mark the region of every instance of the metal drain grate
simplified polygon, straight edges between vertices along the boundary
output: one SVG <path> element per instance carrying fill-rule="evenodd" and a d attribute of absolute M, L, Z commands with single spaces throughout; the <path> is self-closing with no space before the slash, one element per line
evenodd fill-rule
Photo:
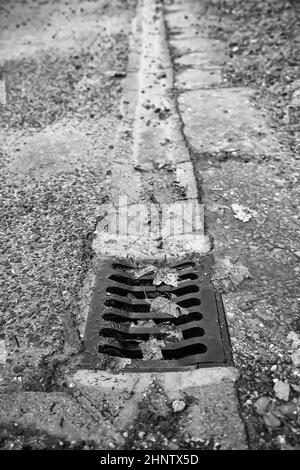
<path fill-rule="evenodd" d="M 178 370 L 202 367 L 228 365 L 232 364 L 231 349 L 221 297 L 215 293 L 210 283 L 211 257 L 205 260 L 201 266 L 192 261 L 186 260 L 165 264 L 165 268 L 171 269 L 178 279 L 177 286 L 162 283 L 158 286 L 153 284 L 154 274 L 150 273 L 136 277 L 142 266 L 155 265 L 155 260 L 146 260 L 138 265 L 126 261 L 105 260 L 100 263 L 85 332 L 85 351 L 81 364 L 81 368 L 103 369 L 103 357 L 114 356 L 129 358 L 131 363 L 126 365 L 125 370 L 132 371 L 155 371 Z M 143 346 L 152 339 L 160 345 L 160 358 L 150 358 L 144 352 Z M 177 316 L 171 315 L 168 309 L 152 309 L 151 303 L 158 299 L 164 302 L 172 302 L 172 306 L 178 308 Z M 171 342 L 166 339 L 166 330 L 175 332 L 176 340 Z"/>

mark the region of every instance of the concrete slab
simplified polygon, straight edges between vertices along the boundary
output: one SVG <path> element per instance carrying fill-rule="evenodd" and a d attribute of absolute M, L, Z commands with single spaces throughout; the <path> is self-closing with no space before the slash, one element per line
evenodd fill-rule
<path fill-rule="evenodd" d="M 176 77 L 175 83 L 178 88 L 186 90 L 197 89 L 206 89 L 217 86 L 222 84 L 222 79 L 220 69 L 209 67 L 211 68 L 206 68 L 202 67 L 204 68 L 198 69 L 191 68 L 183 71 L 179 71 Z"/>
<path fill-rule="evenodd" d="M 251 104 L 252 91 L 240 88 L 219 89 L 188 91 L 179 95 L 179 105 L 185 124 L 185 133 L 191 144 L 200 152 L 217 152 L 223 150 L 227 150 L 238 149 L 253 155 L 273 155 L 281 151 L 280 147 L 275 136 L 268 127 L 266 122 L 260 114 Z"/>
<path fill-rule="evenodd" d="M 101 414 L 97 412 L 96 408 L 87 411 L 87 406 L 83 407 L 81 401 L 64 393 L 56 392 L 51 393 L 35 392 L 24 392 L 20 393 L 16 393 L 0 395 L 0 421 L 2 426 L 12 426 L 16 429 L 20 428 L 20 432 L 24 429 L 30 431 L 34 434 L 44 432 L 58 439 L 65 439 L 69 441 L 88 441 L 92 440 L 100 447 L 107 447 L 109 442 L 115 442 L 122 443 L 122 436 L 115 431 L 112 431 L 110 425 Z"/>
<path fill-rule="evenodd" d="M 217 367 L 183 372 L 154 374 L 150 373 L 127 373 L 115 375 L 104 371 L 93 372 L 85 370 L 79 371 L 69 378 L 69 385 L 88 391 L 89 396 L 109 396 L 112 404 L 119 408 L 116 425 L 120 428 L 128 429 L 133 420 L 137 419 L 139 404 L 147 394 L 154 382 L 158 383 L 165 401 L 171 405 L 175 400 L 182 400 L 189 404 L 180 416 L 179 427 L 182 431 L 193 436 L 193 439 L 212 439 L 224 449 L 246 449 L 244 428 L 238 414 L 235 390 L 235 382 L 239 376 L 237 370 L 231 367 L 226 368 Z"/>

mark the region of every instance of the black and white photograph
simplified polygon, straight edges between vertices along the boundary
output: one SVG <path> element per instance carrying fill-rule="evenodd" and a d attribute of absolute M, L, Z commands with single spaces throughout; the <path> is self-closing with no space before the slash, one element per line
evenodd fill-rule
<path fill-rule="evenodd" d="M 300 213 L 300 0 L 0 0 L 0 451 L 8 462 L 16 455 L 23 466 L 37 456 L 43 466 L 50 459 L 97 468 L 102 465 L 136 468 L 140 465 L 204 465 L 204 457 L 212 465 L 221 451 L 240 451 L 222 455 L 235 456 L 251 451 L 300 451 Z"/>

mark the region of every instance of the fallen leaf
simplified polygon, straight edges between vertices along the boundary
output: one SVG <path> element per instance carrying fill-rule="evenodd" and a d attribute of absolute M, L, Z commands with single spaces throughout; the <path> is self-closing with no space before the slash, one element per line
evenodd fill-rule
<path fill-rule="evenodd" d="M 280 426 L 281 425 L 281 421 L 273 414 L 270 412 L 268 412 L 263 415 L 263 419 L 265 423 L 268 427 L 273 427 L 275 428 Z"/>
<path fill-rule="evenodd" d="M 145 327 L 150 328 L 155 327 L 157 326 L 153 320 L 151 319 L 147 320 L 140 320 L 135 324 L 133 321 L 130 326 L 133 327 L 139 328 L 140 327 Z"/>
<path fill-rule="evenodd" d="M 233 264 L 228 256 L 220 260 L 218 260 L 216 264 L 215 271 L 212 278 L 215 281 L 221 281 L 225 291 L 230 290 L 230 281 L 236 288 L 244 279 L 252 277 L 247 267 L 246 267 L 239 261 Z"/>
<path fill-rule="evenodd" d="M 234 217 L 244 222 L 248 222 L 255 214 L 256 216 L 256 212 L 246 207 L 236 203 L 232 203 L 234 204 L 231 204 L 232 210 L 233 210 L 235 214 Z"/>
<path fill-rule="evenodd" d="M 257 413 L 261 415 L 263 415 L 265 412 L 271 400 L 269 397 L 261 397 L 254 403 L 254 407 Z"/>
<path fill-rule="evenodd" d="M 289 400 L 290 388 L 289 384 L 286 382 L 281 381 L 277 381 L 275 384 L 273 389 L 277 398 L 278 398 L 281 400 L 287 401 Z"/>
<path fill-rule="evenodd" d="M 132 272 L 135 278 L 139 278 L 151 273 L 155 272 L 157 268 L 153 265 L 148 265 L 144 267 L 137 270 L 135 269 L 130 270 L 131 274 Z"/>
<path fill-rule="evenodd" d="M 180 316 L 180 315 L 184 315 L 189 314 L 188 310 L 183 308 L 178 305 L 172 300 L 166 299 L 168 298 L 161 296 L 157 296 L 154 300 L 148 299 L 147 300 L 151 305 L 151 310 L 149 311 L 154 311 L 154 312 L 166 314 L 170 316 L 172 316 L 176 318 Z"/>
<path fill-rule="evenodd" d="M 110 369 L 112 373 L 118 373 L 128 365 L 132 364 L 131 363 L 131 359 L 130 358 L 114 357 L 112 359 L 111 357 L 111 362 L 109 364 L 109 369 Z"/>
<path fill-rule="evenodd" d="M 174 325 L 170 325 L 164 324 L 162 325 L 161 326 L 161 333 L 166 335 L 165 340 L 169 342 L 175 342 L 182 341 L 183 339 L 182 330 L 178 328 Z"/>
<path fill-rule="evenodd" d="M 178 274 L 176 270 L 167 268 L 161 268 L 160 270 L 159 268 L 155 274 L 153 281 L 153 285 L 157 286 L 163 283 L 170 286 L 177 287 L 178 285 Z"/>
<path fill-rule="evenodd" d="M 240 261 L 234 265 L 231 274 L 231 279 L 234 285 L 237 286 L 241 283 L 244 279 L 252 277 L 247 267 L 245 267 Z"/>
<path fill-rule="evenodd" d="M 147 341 L 143 342 L 140 343 L 140 347 L 142 351 L 143 355 L 143 359 L 149 359 L 147 360 L 156 359 L 163 359 L 162 353 L 160 348 L 165 346 L 165 345 L 164 341 L 160 340 L 155 339 L 157 338 L 151 338 Z"/>

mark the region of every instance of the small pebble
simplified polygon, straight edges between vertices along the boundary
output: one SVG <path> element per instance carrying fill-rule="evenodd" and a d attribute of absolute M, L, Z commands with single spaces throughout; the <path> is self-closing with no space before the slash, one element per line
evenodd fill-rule
<path fill-rule="evenodd" d="M 184 410 L 186 406 L 186 403 L 184 401 L 180 400 L 175 400 L 172 404 L 172 408 L 175 413 L 180 412 Z"/>

